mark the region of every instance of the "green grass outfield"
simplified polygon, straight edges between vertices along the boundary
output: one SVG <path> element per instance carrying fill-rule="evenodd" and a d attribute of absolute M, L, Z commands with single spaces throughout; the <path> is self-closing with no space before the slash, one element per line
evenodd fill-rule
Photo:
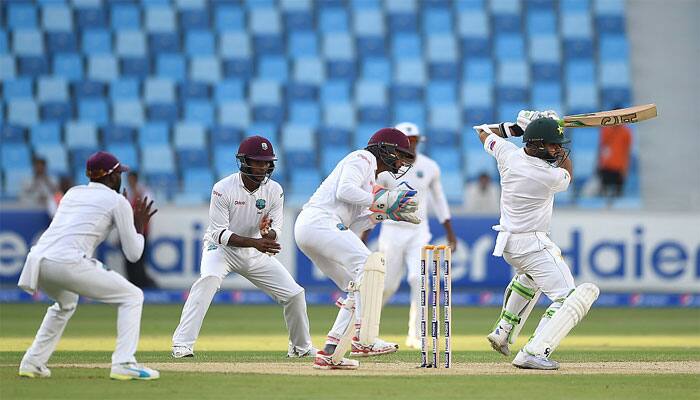
<path fill-rule="evenodd" d="M 454 308 L 453 344 L 455 368 L 451 371 L 414 369 L 420 359 L 417 351 L 401 350 L 397 354 L 362 361 L 359 371 L 313 371 L 310 359 L 290 360 L 285 357 L 287 342 L 281 306 L 213 306 L 209 311 L 197 345 L 196 359 L 174 360 L 169 357 L 170 337 L 179 319 L 181 306 L 147 305 L 144 310 L 138 360 L 161 368 L 161 379 L 153 382 L 119 382 L 108 379 L 108 368 L 116 327 L 116 308 L 102 305 L 80 305 L 49 364 L 53 374 L 51 379 L 33 380 L 16 377 L 18 363 L 41 321 L 47 305 L 19 305 L 1 304 L 0 309 L 0 398 L 150 399 L 223 398 L 247 399 L 256 398 L 304 399 L 314 398 L 451 399 L 509 399 L 514 397 L 570 399 L 615 398 L 646 399 L 688 399 L 700 397 L 700 309 L 594 309 L 563 343 L 553 357 L 562 362 L 562 370 L 554 372 L 531 372 L 510 368 L 508 359 L 492 351 L 484 338 L 499 312 L 493 308 Z M 407 308 L 390 307 L 384 310 L 381 332 L 383 338 L 403 343 L 406 328 Z M 315 344 L 319 347 L 338 309 L 329 307 L 310 307 L 309 314 Z M 531 333 L 538 318 L 533 318 L 527 325 L 518 346 Z"/>

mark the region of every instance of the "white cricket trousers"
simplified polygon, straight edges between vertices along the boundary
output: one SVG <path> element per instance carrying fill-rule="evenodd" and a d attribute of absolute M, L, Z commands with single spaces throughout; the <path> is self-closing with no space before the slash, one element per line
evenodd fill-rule
<path fill-rule="evenodd" d="M 22 362 L 38 366 L 46 364 L 54 351 L 69 320 L 77 307 L 78 299 L 80 295 L 105 303 L 118 305 L 116 348 L 112 356 L 112 364 L 131 362 L 135 362 L 135 354 L 139 340 L 141 316 L 143 303 L 143 292 L 118 273 L 104 269 L 100 261 L 84 257 L 78 263 L 66 263 L 51 261 L 44 258 L 41 262 L 38 283 L 41 290 L 56 303 L 49 307 L 35 338 L 31 346 L 24 355 Z"/>

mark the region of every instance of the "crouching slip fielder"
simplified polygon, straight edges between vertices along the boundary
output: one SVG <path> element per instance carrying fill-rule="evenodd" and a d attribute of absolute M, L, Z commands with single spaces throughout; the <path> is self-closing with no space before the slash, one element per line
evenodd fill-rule
<path fill-rule="evenodd" d="M 500 223 L 493 228 L 499 231 L 493 255 L 503 257 L 517 272 L 505 292 L 503 309 L 494 329 L 487 337 L 493 348 L 504 355 L 510 355 L 509 343 L 513 344 L 521 328 L 542 292 L 553 301 L 543 316 L 532 338 L 517 355 L 513 361 L 515 367 L 537 369 L 558 369 L 558 362 L 548 359 L 560 342 L 585 315 L 600 292 L 594 284 L 586 283 L 576 287 L 571 273 L 558 248 L 548 237 L 553 207 L 554 194 L 566 190 L 572 179 L 572 163 L 567 151 L 562 145 L 569 142 L 557 122 L 558 116 L 552 111 L 539 112 L 521 111 L 518 116 L 518 124 L 502 123 L 498 125 L 482 125 L 475 128 L 487 152 L 496 158 L 501 181 Z M 525 148 L 520 148 L 503 138 L 522 135 Z"/>
<path fill-rule="evenodd" d="M 364 150 L 354 151 L 341 160 L 304 206 L 295 223 L 295 239 L 299 247 L 323 273 L 327 275 L 340 289 L 347 292 L 346 299 L 337 301 L 340 309 L 334 325 L 328 334 L 324 350 L 318 352 L 313 367 L 320 369 L 356 369 L 360 363 L 343 357 L 352 340 L 352 355 L 359 356 L 379 355 L 394 352 L 398 349 L 398 345 L 386 342 L 378 338 L 379 325 L 385 268 L 383 254 L 371 252 L 357 235 L 383 219 L 405 220 L 414 223 L 420 222 L 413 214 L 417 207 L 413 197 L 416 191 L 398 190 L 389 190 L 375 186 L 376 176 L 385 170 L 395 174 L 403 174 L 411 165 L 415 158 L 409 147 L 409 141 L 402 132 L 391 128 L 383 128 L 375 133 Z"/>
<path fill-rule="evenodd" d="M 281 249 L 277 241 L 281 231 L 283 218 L 283 192 L 280 185 L 269 178 L 273 171 L 276 159 L 271 143 L 265 137 L 253 136 L 246 139 L 240 144 L 237 156 L 240 171 L 225 178 L 215 184 L 212 191 L 209 215 L 210 223 L 204 236 L 201 265 L 201 276 L 193 285 L 182 311 L 180 322 L 173 335 L 172 355 L 176 358 L 193 356 L 193 346 L 198 336 L 206 313 L 216 292 L 224 279 L 230 272 L 236 272 L 247 279 L 283 306 L 285 320 L 289 333 L 289 344 L 288 357 L 298 357 L 316 354 L 310 336 L 304 289 L 296 283 L 285 267 L 274 257 Z"/>
<path fill-rule="evenodd" d="M 46 378 L 52 375 L 46 364 L 54 351 L 69 320 L 75 311 L 80 295 L 118 306 L 116 347 L 112 357 L 111 378 L 121 380 L 150 380 L 159 378 L 159 372 L 136 363 L 134 355 L 138 344 L 144 292 L 119 274 L 106 268 L 101 262 L 93 257 L 94 250 L 106 238 L 113 227 L 117 229 L 123 252 L 127 259 L 133 262 L 140 258 L 144 247 L 143 229 L 156 210 L 151 211 L 152 203 L 147 198 L 137 199 L 133 211 L 125 193 L 120 195 L 121 173 L 128 170 L 111 153 L 97 152 L 87 160 L 87 175 L 90 179 L 89 184 L 76 186 L 66 192 L 50 225 L 29 252 L 17 286 L 32 294 L 39 288 L 55 302 L 48 310 L 31 346 L 23 356 L 18 375 L 33 378 Z"/>
<path fill-rule="evenodd" d="M 431 238 L 427 216 L 429 204 L 444 227 L 449 245 L 454 252 L 456 248 L 456 237 L 450 222 L 450 212 L 440 180 L 440 167 L 432 159 L 416 151 L 422 137 L 417 126 L 409 122 L 399 123 L 395 128 L 405 133 L 410 142 L 410 148 L 416 155 L 416 159 L 411 169 L 401 179 L 395 179 L 388 173 L 383 173 L 377 177 L 377 184 L 386 188 L 411 189 L 417 191 L 417 201 L 419 205 L 417 215 L 421 219 L 421 223 L 417 225 L 393 221 L 383 221 L 379 238 L 379 251 L 385 255 L 387 269 L 383 299 L 384 303 L 388 302 L 398 289 L 405 272 L 411 291 L 411 298 L 406 345 L 410 348 L 420 348 L 420 321 L 417 316 L 419 307 L 419 276 L 420 248 L 430 242 Z M 433 202 L 425 201 L 429 197 Z"/>

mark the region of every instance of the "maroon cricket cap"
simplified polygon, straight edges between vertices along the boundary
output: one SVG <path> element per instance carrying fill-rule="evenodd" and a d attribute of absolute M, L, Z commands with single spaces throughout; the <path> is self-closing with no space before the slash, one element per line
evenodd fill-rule
<path fill-rule="evenodd" d="M 255 160 L 268 161 L 277 161 L 271 142 L 266 138 L 259 136 L 251 136 L 242 141 L 238 150 L 237 157 L 244 157 Z"/>
<path fill-rule="evenodd" d="M 410 148 L 410 143 L 408 137 L 404 133 L 397 129 L 393 128 L 382 128 L 375 132 L 369 140 L 368 142 L 368 146 L 386 144 L 395 145 L 399 149 L 406 152 L 411 153 Z"/>
<path fill-rule="evenodd" d="M 100 151 L 91 155 L 86 162 L 86 175 L 91 179 L 98 179 L 114 172 L 124 172 L 129 171 L 128 166 L 122 165 L 116 157 L 110 153 L 102 151 Z"/>

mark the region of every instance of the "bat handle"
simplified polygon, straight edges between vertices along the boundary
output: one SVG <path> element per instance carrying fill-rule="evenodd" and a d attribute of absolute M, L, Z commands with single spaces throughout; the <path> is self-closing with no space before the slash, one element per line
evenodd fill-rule
<path fill-rule="evenodd" d="M 565 121 L 562 119 L 558 119 L 557 122 L 560 127 L 565 127 Z"/>

